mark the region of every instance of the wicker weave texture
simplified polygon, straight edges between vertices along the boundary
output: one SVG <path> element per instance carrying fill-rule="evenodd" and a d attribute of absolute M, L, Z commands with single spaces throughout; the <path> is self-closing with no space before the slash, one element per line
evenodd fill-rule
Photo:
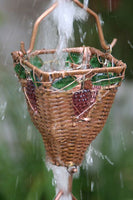
<path fill-rule="evenodd" d="M 86 122 L 86 118 L 76 118 L 75 115 L 72 101 L 73 91 L 54 91 L 46 89 L 42 86 L 36 89 L 37 107 L 38 112 L 34 113 L 30 106 L 27 100 L 28 108 L 29 112 L 32 120 L 36 127 L 39 131 L 41 133 L 47 154 L 47 159 L 51 162 L 56 165 L 66 166 L 75 165 L 80 165 L 84 157 L 85 152 L 89 144 L 94 140 L 97 135 L 102 129 L 105 123 L 107 118 L 115 96 L 117 89 L 118 88 L 106 89 L 101 88 L 98 93 L 97 98 L 95 103 L 89 111 L 87 120 Z M 23 89 L 25 84 L 21 82 Z"/>
<path fill-rule="evenodd" d="M 20 72 L 26 72 L 24 78 L 18 77 L 23 89 L 32 121 L 41 134 L 45 146 L 47 159 L 54 165 L 59 165 L 68 167 L 72 165 L 79 166 L 82 162 L 85 152 L 89 145 L 103 128 L 108 116 L 118 87 L 120 86 L 125 74 L 126 64 L 116 59 L 110 54 L 102 52 L 92 47 L 80 48 L 75 48 L 62 50 L 69 53 L 73 52 L 80 53 L 83 57 L 83 62 L 78 65 L 70 65 L 78 68 L 65 71 L 54 71 L 50 72 L 44 71 L 31 64 L 28 57 L 26 57 L 20 52 L 12 52 L 15 67 L 18 63 L 21 68 Z M 69 90 L 64 90 L 64 88 L 59 89 L 53 86 L 53 83 L 64 78 L 65 77 L 75 77 L 78 84 Z M 111 68 L 105 65 L 98 67 L 91 68 L 90 64 L 88 64 L 86 69 L 81 69 L 84 68 L 84 55 L 90 63 L 90 59 L 97 56 L 97 59 L 101 58 L 110 62 L 112 64 Z M 43 55 L 44 54 L 55 53 L 55 50 L 37 50 L 29 56 Z M 91 79 L 97 75 L 100 76 L 101 74 L 106 75 L 101 85 Z M 115 76 L 118 82 L 111 82 L 110 74 Z M 83 96 L 86 91 L 88 96 L 84 98 Z M 37 77 L 40 82 L 34 82 L 34 81 Z M 33 72 L 33 78 L 31 78 L 31 72 Z M 28 87 L 29 82 L 32 84 Z M 102 84 L 106 81 L 106 85 Z"/>

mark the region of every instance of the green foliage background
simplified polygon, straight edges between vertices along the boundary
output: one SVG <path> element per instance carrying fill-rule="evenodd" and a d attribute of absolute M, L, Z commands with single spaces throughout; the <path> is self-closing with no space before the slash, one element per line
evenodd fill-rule
<path fill-rule="evenodd" d="M 110 43 L 115 36 L 118 40 L 117 44 L 113 50 L 113 55 L 127 63 L 126 78 L 118 92 L 110 114 L 106 124 L 102 132 L 100 133 L 92 144 L 93 149 L 96 149 L 92 153 L 93 164 L 85 168 L 85 163 L 80 169 L 79 177 L 74 179 L 73 192 L 77 199 L 90 200 L 102 200 L 106 199 L 111 200 L 133 200 L 133 177 L 132 173 L 133 165 L 133 159 L 132 155 L 133 147 L 133 107 L 132 103 L 133 95 L 133 73 L 132 58 L 133 50 L 130 45 L 133 41 L 133 23 L 131 22 L 133 6 L 133 1 L 126 0 L 128 1 L 121 0 L 121 3 L 118 9 L 111 12 L 105 7 L 102 0 L 92 1 L 90 0 L 90 7 L 93 8 L 96 12 L 101 13 L 104 23 L 103 28 L 105 39 Z M 52 172 L 47 169 L 45 162 L 45 151 L 42 140 L 40 135 L 33 125 L 28 114 L 24 97 L 17 79 L 14 75 L 12 60 L 10 58 L 8 62 L 4 62 L 6 58 L 1 45 L 0 54 L 0 137 L 0 200 L 49 200 L 53 199 L 55 192 L 52 182 L 53 177 Z M 81 24 L 83 31 L 87 30 L 87 36 L 84 42 L 84 44 L 100 48 L 98 36 L 94 19 L 90 16 L 87 22 Z M 75 30 L 76 46 L 83 45 L 80 41 L 80 37 L 77 25 L 75 22 Z M 0 17 L 0 29 L 2 29 L 7 20 L 1 12 Z"/>

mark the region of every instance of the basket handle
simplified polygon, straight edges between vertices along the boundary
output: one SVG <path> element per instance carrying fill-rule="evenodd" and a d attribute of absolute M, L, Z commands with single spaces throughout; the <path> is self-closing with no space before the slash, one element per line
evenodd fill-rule
<path fill-rule="evenodd" d="M 99 18 L 97 14 L 89 8 L 88 7 L 84 7 L 84 5 L 83 4 L 78 1 L 80 0 L 72 0 L 73 2 L 79 6 L 79 7 L 84 9 L 85 10 L 95 18 L 97 24 L 99 36 L 100 41 L 102 48 L 106 50 L 110 50 L 111 52 L 111 50 L 115 44 L 117 40 L 118 39 L 113 39 L 112 43 L 109 45 L 106 44 L 103 33 Z M 55 2 L 52 6 L 43 13 L 42 14 L 42 15 L 38 17 L 34 25 L 32 35 L 31 37 L 30 46 L 27 52 L 27 53 L 31 53 L 34 47 L 35 42 L 38 29 L 40 22 L 48 15 L 57 7 L 58 3 L 59 2 Z"/>
<path fill-rule="evenodd" d="M 95 18 L 97 25 L 99 37 L 102 48 L 106 50 L 110 50 L 110 52 L 115 44 L 116 44 L 117 40 L 118 39 L 114 38 L 110 45 L 107 45 L 105 41 L 102 29 L 98 15 L 92 10 L 90 8 L 86 7 L 81 3 L 80 2 L 79 0 L 74 0 L 72 1 L 76 3 L 74 4 L 78 4 L 77 5 L 85 10 Z"/>

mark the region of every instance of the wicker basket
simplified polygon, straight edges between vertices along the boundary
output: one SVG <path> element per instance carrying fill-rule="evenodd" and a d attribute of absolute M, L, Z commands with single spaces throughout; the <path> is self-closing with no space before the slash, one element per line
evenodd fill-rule
<path fill-rule="evenodd" d="M 88 54 L 90 59 L 94 56 L 98 58 L 101 57 L 109 61 L 114 63 L 114 66 L 108 67 L 107 66 L 92 68 L 88 65 L 85 69 L 79 68 L 75 65 L 73 65 L 73 69 L 68 71 L 63 71 L 45 72 L 39 69 L 28 61 L 31 56 L 55 53 L 57 50 L 46 50 L 44 49 L 31 52 L 33 48 L 36 34 L 38 26 L 41 20 L 53 10 L 57 6 L 56 2 L 51 8 L 44 13 L 36 22 L 33 31 L 33 33 L 29 50 L 26 52 L 24 48 L 24 42 L 21 43 L 21 50 L 12 53 L 14 64 L 15 67 L 19 62 L 25 68 L 33 70 L 34 76 L 39 77 L 39 86 L 35 86 L 35 106 L 31 105 L 33 104 L 27 94 L 27 86 L 30 80 L 29 75 L 25 79 L 19 78 L 21 84 L 26 98 L 29 113 L 34 124 L 41 134 L 43 138 L 44 143 L 47 154 L 47 159 L 53 164 L 59 166 L 59 165 L 68 167 L 71 166 L 79 166 L 83 159 L 86 150 L 88 146 L 102 129 L 106 121 L 116 93 L 117 89 L 120 85 L 124 77 L 126 66 L 123 62 L 116 59 L 110 53 L 104 53 L 92 47 L 84 47 L 63 49 L 63 52 L 71 53 L 74 52 L 83 55 L 83 61 L 82 66 L 84 65 L 84 61 Z M 91 81 L 93 77 L 101 73 L 114 73 L 121 79 L 116 85 L 116 83 L 105 85 L 101 85 L 97 86 L 93 85 Z M 59 89 L 52 88 L 52 83 L 61 78 L 67 77 L 69 76 L 76 77 L 76 81 L 79 80 L 77 86 L 69 90 Z M 78 101 L 80 101 L 83 96 L 85 91 L 89 92 L 91 104 L 88 101 L 88 107 L 86 107 L 79 112 L 74 100 L 75 95 L 78 94 Z M 103 40 L 102 30 L 97 16 L 94 12 L 87 8 L 86 10 L 95 16 L 97 23 L 102 47 L 107 50 L 110 49 Z M 74 2 L 83 7 L 81 3 L 76 0 Z M 114 45 L 115 41 L 113 41 L 112 46 Z"/>

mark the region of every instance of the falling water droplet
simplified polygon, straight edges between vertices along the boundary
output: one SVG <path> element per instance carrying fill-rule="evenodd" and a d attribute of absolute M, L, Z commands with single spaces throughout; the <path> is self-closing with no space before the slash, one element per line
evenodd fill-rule
<path fill-rule="evenodd" d="M 124 188 L 123 175 L 121 171 L 120 173 L 120 180 L 121 188 Z"/>
<path fill-rule="evenodd" d="M 38 200 L 38 192 L 36 192 L 36 200 Z"/>
<path fill-rule="evenodd" d="M 32 137 L 32 127 L 29 125 L 28 124 L 27 131 L 27 140 L 30 141 L 31 141 Z"/>
<path fill-rule="evenodd" d="M 88 165 L 92 166 L 93 164 L 92 151 L 91 146 L 90 144 L 89 150 L 86 156 L 87 162 Z"/>
<path fill-rule="evenodd" d="M 27 107 L 25 103 L 23 105 L 23 116 L 25 120 L 27 116 Z"/>
<path fill-rule="evenodd" d="M 56 184 L 56 182 L 54 178 L 52 180 L 52 185 L 55 186 Z"/>
<path fill-rule="evenodd" d="M 80 199 L 83 200 L 82 190 L 80 190 Z"/>
<path fill-rule="evenodd" d="M 133 45 L 128 39 L 128 43 L 129 45 L 133 50 Z"/>
<path fill-rule="evenodd" d="M 120 133 L 122 145 L 123 146 L 123 150 L 126 151 L 127 150 L 125 141 L 123 133 L 122 132 Z"/>
<path fill-rule="evenodd" d="M 32 7 L 36 7 L 35 6 L 37 2 L 37 0 L 33 0 Z"/>
<path fill-rule="evenodd" d="M 22 92 L 22 88 L 20 86 L 18 89 L 18 92 Z"/>
<path fill-rule="evenodd" d="M 3 99 L 1 97 L 0 102 L 0 119 L 3 120 L 5 119 L 5 113 L 7 105 L 7 102 Z"/>
<path fill-rule="evenodd" d="M 105 25 L 104 24 L 104 21 L 101 14 L 97 15 L 99 16 L 99 18 L 101 26 Z"/>
<path fill-rule="evenodd" d="M 82 27 L 81 29 L 80 25 L 78 25 L 80 37 L 80 41 L 83 45 L 84 43 L 84 41 L 86 37 L 87 33 L 88 32 L 83 32 Z"/>
<path fill-rule="evenodd" d="M 84 0 L 84 7 L 88 7 L 89 3 L 89 0 Z"/>
<path fill-rule="evenodd" d="M 85 155 L 85 161 L 83 163 L 83 169 L 86 169 L 88 172 L 88 167 L 93 165 L 92 150 L 93 152 L 91 145 L 90 145 L 88 150 Z"/>
<path fill-rule="evenodd" d="M 16 189 L 18 187 L 19 181 L 19 176 L 17 176 L 16 181 Z"/>
<path fill-rule="evenodd" d="M 91 192 L 94 192 L 94 183 L 95 182 L 91 181 Z"/>
<path fill-rule="evenodd" d="M 103 160 L 106 160 L 110 165 L 114 165 L 114 164 L 108 156 L 103 154 L 99 151 L 95 149 L 91 144 L 88 151 L 86 154 L 86 160 L 87 164 L 92 165 L 93 165 L 93 161 L 92 154 L 93 153 L 98 157 Z"/>
<path fill-rule="evenodd" d="M 109 159 L 107 155 L 104 156 L 104 157 L 108 162 L 110 165 L 114 165 L 114 163 Z"/>
<path fill-rule="evenodd" d="M 112 10 L 112 0 L 109 0 L 109 9 L 111 13 Z"/>

